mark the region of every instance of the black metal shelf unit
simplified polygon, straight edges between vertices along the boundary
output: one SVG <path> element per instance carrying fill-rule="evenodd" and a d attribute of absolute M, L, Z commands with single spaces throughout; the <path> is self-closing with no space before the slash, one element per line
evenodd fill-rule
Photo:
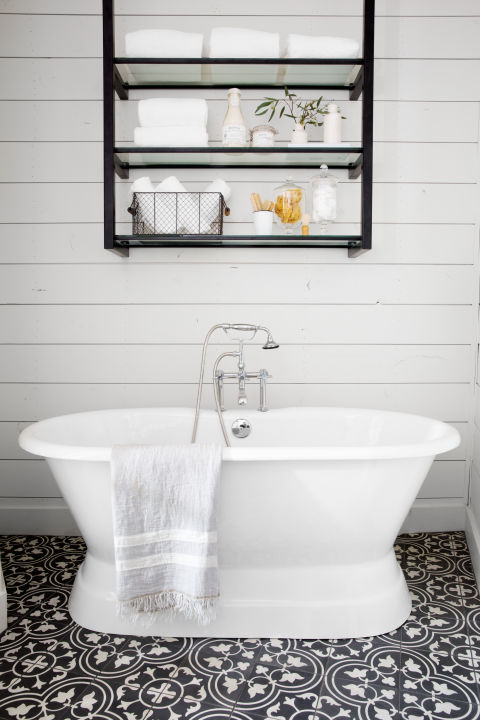
<path fill-rule="evenodd" d="M 115 57 L 114 40 L 114 0 L 103 0 L 103 48 L 104 142 L 104 247 L 127 256 L 129 247 L 240 247 L 347 247 L 350 258 L 372 247 L 372 169 L 374 44 L 375 0 L 364 0 L 363 29 L 363 59 L 289 59 L 145 58 Z M 119 178 L 128 179 L 130 169 L 147 168 L 246 168 L 308 168 L 317 167 L 325 161 L 329 167 L 347 169 L 350 180 L 361 176 L 361 231 L 359 235 L 261 236 L 252 235 L 144 236 L 115 234 L 115 173 Z M 286 85 L 296 89 L 346 90 L 350 100 L 362 100 L 362 144 L 337 147 L 291 147 L 278 145 L 268 148 L 229 148 L 227 153 L 223 147 L 188 148 L 115 146 L 115 92 L 120 100 L 128 100 L 130 89 L 170 89 L 229 88 L 233 86 L 249 89 L 281 88 Z"/>

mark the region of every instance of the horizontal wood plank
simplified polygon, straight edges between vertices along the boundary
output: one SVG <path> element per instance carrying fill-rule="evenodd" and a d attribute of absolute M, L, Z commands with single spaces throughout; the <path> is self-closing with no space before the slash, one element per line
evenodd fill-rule
<path fill-rule="evenodd" d="M 60 497 L 61 493 L 45 461 L 41 459 L 33 459 L 31 455 L 29 460 L 0 460 L 0 497 Z"/>
<path fill-rule="evenodd" d="M 413 265 L 383 266 L 381 272 L 373 265 L 279 265 L 272 267 L 257 264 L 223 265 L 220 273 L 214 265 L 210 274 L 208 264 L 202 265 L 200 276 L 209 278 L 207 283 L 198 283 L 199 269 L 195 264 L 184 264 L 179 272 L 173 272 L 169 265 L 140 263 L 133 265 L 123 264 L 110 265 L 88 265 L 88 273 L 82 265 L 5 265 L 0 267 L 0 303 L 50 303 L 125 304 L 163 303 L 176 304 L 261 304 L 381 304 L 471 304 L 474 298 L 472 267 L 466 266 L 431 266 Z"/>
<path fill-rule="evenodd" d="M 449 0 L 397 0 L 394 4 L 389 0 L 376 0 L 376 16 L 474 16 L 478 14 L 477 0 L 458 0 L 454 3 Z M 300 14 L 317 15 L 362 15 L 362 0 L 342 0 L 342 4 L 335 0 L 324 0 L 320 3 L 316 0 L 304 0 L 292 5 L 291 0 L 276 0 L 274 6 L 261 6 L 262 15 L 296 15 Z M 0 13 L 78 14 L 79 10 L 75 3 L 68 3 L 63 0 L 0 0 Z M 255 15 L 259 9 L 258 0 L 243 0 L 241 5 L 231 0 L 223 0 L 220 7 L 218 0 L 202 0 L 201 13 L 207 15 L 218 15 L 221 9 L 222 15 Z M 136 0 L 134 4 L 129 0 L 117 0 L 116 11 L 118 15 L 162 14 L 157 0 Z M 175 13 L 179 16 L 185 15 L 189 16 L 199 12 L 198 0 L 178 0 L 175 4 Z M 101 0 L 82 0 L 81 14 L 101 14 Z"/>
<path fill-rule="evenodd" d="M 208 329 L 227 318 L 243 318 L 242 322 L 259 322 L 271 328 L 280 343 L 359 344 L 470 344 L 475 313 L 471 306 L 419 305 L 413 309 L 410 305 L 304 305 L 292 306 L 224 305 L 220 308 L 216 305 L 195 306 L 147 305 L 66 305 L 0 305 L 1 344 L 125 344 L 130 343 L 153 344 L 202 343 Z M 220 330 L 211 338 L 215 345 L 232 343 Z"/>
<path fill-rule="evenodd" d="M 383 384 L 377 383 L 330 384 L 326 383 L 276 384 L 272 379 L 270 383 L 268 403 L 270 407 L 311 406 L 362 407 L 420 414 L 449 422 L 465 422 L 470 420 L 472 384 L 444 383 Z M 27 418 L 32 421 L 63 414 L 107 408 L 164 407 L 194 407 L 196 395 L 196 384 L 145 384 L 141 385 L 123 384 L 33 384 L 24 382 L 11 384 L 6 383 L 0 384 L 0 421 L 14 421 Z M 201 407 L 214 409 L 212 388 L 207 382 Z M 228 386 L 225 401 L 234 404 L 233 386 Z"/>
<path fill-rule="evenodd" d="M 465 462 L 461 461 L 447 461 L 439 460 L 434 462 L 419 492 L 418 497 L 423 499 L 432 498 L 465 498 L 466 494 L 466 471 Z"/>
<path fill-rule="evenodd" d="M 311 345 L 283 345 L 281 351 L 265 355 L 258 346 L 248 348 L 248 368 L 256 371 L 266 363 L 276 382 L 301 383 L 308 377 L 309 382 L 354 383 L 468 382 L 470 378 L 472 359 L 471 346 L 452 345 Z M 181 344 L 177 346 L 165 345 L 125 345 L 121 347 L 104 345 L 36 345 L 4 345 L 0 358 L 0 376 L 4 382 L 117 383 L 194 383 L 197 377 L 200 358 L 200 347 Z M 220 350 L 212 346 L 206 357 L 211 367 Z M 225 362 L 222 367 L 234 369 L 233 362 Z"/>

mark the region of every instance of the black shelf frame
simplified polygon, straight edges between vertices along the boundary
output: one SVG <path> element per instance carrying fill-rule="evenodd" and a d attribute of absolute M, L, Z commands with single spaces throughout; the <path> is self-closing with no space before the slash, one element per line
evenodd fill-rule
<path fill-rule="evenodd" d="M 267 247 L 306 248 L 318 247 L 331 248 L 342 248 L 357 249 L 361 247 L 361 235 L 311 235 L 307 236 L 297 235 L 271 235 L 267 236 L 249 235 L 209 235 L 163 235 L 159 236 L 151 235 L 117 235 L 116 239 L 119 246 L 133 247 L 236 247 L 263 248 Z"/>
<path fill-rule="evenodd" d="M 128 257 L 129 247 L 347 247 L 350 258 L 372 248 L 373 111 L 375 0 L 364 0 L 363 27 L 363 59 L 347 59 L 227 58 L 127 58 L 115 56 L 114 27 L 114 0 L 103 0 L 103 101 L 104 137 L 104 248 Z M 347 169 L 351 180 L 361 176 L 361 235 L 342 236 L 328 235 L 292 236 L 274 235 L 263 238 L 254 235 L 236 236 L 199 235 L 194 238 L 186 236 L 148 236 L 116 235 L 115 174 L 124 179 L 128 178 L 130 168 L 191 168 L 212 167 L 211 163 L 135 162 L 121 160 L 120 154 L 157 153 L 160 157 L 166 153 L 173 155 L 181 153 L 225 153 L 224 147 L 193 148 L 163 148 L 115 147 L 115 92 L 120 100 L 128 100 L 130 90 L 143 89 L 208 88 L 227 89 L 231 84 L 197 82 L 172 84 L 150 82 L 127 83 L 119 69 L 122 65 L 180 65 L 267 65 L 355 66 L 359 68 L 352 83 L 341 84 L 310 84 L 295 83 L 290 86 L 299 89 L 323 89 L 348 91 L 350 100 L 359 100 L 362 95 L 362 143 L 361 147 L 335 148 L 303 148 L 299 147 L 241 148 L 242 153 L 311 153 L 317 151 L 324 153 L 359 153 L 358 159 L 352 164 L 330 164 L 329 167 Z M 214 164 L 217 168 L 246 167 L 257 168 L 276 167 L 257 160 L 247 165 L 232 163 Z M 238 80 L 236 86 L 247 89 L 265 89 L 283 86 L 279 83 L 259 84 Z M 298 161 L 284 166 L 294 168 L 313 167 Z"/>
<path fill-rule="evenodd" d="M 115 66 L 115 89 L 120 99 L 128 99 L 130 90 L 147 89 L 165 89 L 166 85 L 162 83 L 138 82 L 131 83 L 123 79 L 118 67 L 124 65 L 170 65 L 217 66 L 221 65 L 244 66 L 256 65 L 293 67 L 298 66 L 355 66 L 358 70 L 353 82 L 341 84 L 327 84 L 295 83 L 295 89 L 310 89 L 348 90 L 350 100 L 357 100 L 361 94 L 363 83 L 363 72 L 364 58 L 317 59 L 278 58 L 140 58 L 114 57 L 113 61 Z M 199 83 L 168 83 L 168 89 L 198 89 L 199 87 L 209 89 L 230 89 L 231 83 L 207 82 L 203 81 Z M 265 84 L 261 83 L 247 82 L 237 79 L 235 84 L 242 89 L 265 89 Z M 285 83 L 279 82 L 273 86 L 282 88 Z"/>
<path fill-rule="evenodd" d="M 118 176 L 123 179 L 128 179 L 130 169 L 156 169 L 181 167 L 182 168 L 208 168 L 213 166 L 209 161 L 190 163 L 178 163 L 173 160 L 155 163 L 141 161 L 123 161 L 118 155 L 125 154 L 137 155 L 148 154 L 154 154 L 159 156 L 193 154 L 199 156 L 212 154 L 225 155 L 262 155 L 289 154 L 310 155 L 316 152 L 323 154 L 349 155 L 353 154 L 359 156 L 355 161 L 347 163 L 332 162 L 328 163 L 329 168 L 344 169 L 348 170 L 350 179 L 355 179 L 361 175 L 363 150 L 362 146 L 351 146 L 347 148 L 331 147 L 320 148 L 276 146 L 272 147 L 231 147 L 227 149 L 223 146 L 193 147 L 149 147 L 127 146 L 114 148 L 114 160 L 115 170 Z M 229 162 L 215 163 L 214 168 L 266 168 L 279 167 L 271 163 L 256 160 L 247 164 L 240 164 L 233 160 Z M 288 168 L 317 168 L 318 164 L 296 161 L 288 163 Z"/>

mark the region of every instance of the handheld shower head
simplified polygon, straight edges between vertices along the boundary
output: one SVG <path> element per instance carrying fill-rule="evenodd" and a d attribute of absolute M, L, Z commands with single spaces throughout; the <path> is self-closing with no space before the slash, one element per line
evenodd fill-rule
<path fill-rule="evenodd" d="M 262 349 L 275 349 L 279 348 L 279 344 L 275 342 L 271 334 L 272 333 L 268 333 L 267 340 L 263 346 L 262 345 Z"/>
<path fill-rule="evenodd" d="M 241 323 L 225 323 L 221 325 L 221 326 L 226 333 L 229 330 L 237 330 L 241 331 L 252 332 L 254 337 L 258 330 L 264 331 L 267 335 L 267 339 L 265 343 L 262 347 L 264 349 L 275 349 L 279 347 L 279 344 L 275 342 L 269 329 L 265 327 L 251 324 Z"/>

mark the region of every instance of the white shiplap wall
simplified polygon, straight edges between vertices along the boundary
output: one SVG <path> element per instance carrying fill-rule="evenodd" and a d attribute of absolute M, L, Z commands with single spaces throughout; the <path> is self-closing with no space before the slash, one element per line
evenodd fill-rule
<path fill-rule="evenodd" d="M 343 250 L 166 249 L 133 250 L 128 261 L 102 250 L 102 61 L 100 0 L 0 0 L 0 217 L 1 229 L 0 302 L 0 424 L 1 520 L 3 532 L 59 532 L 71 530 L 71 522 L 45 464 L 20 451 L 15 440 L 24 424 L 48 416 L 93 408 L 193 404 L 202 337 L 214 322 L 247 321 L 269 325 L 283 347 L 267 359 L 273 376 L 270 405 L 307 404 L 367 406 L 426 414 L 454 423 L 463 436 L 462 446 L 435 463 L 407 527 L 418 529 L 445 529 L 462 526 L 471 451 L 478 291 L 478 140 L 480 79 L 478 0 L 377 0 L 374 150 L 374 250 L 352 261 Z M 121 54 L 123 32 L 150 25 L 206 31 L 219 24 L 303 32 L 361 36 L 360 0 L 247 1 L 179 0 L 174 5 L 156 0 L 117 0 L 117 43 Z M 264 195 L 283 178 L 283 171 L 229 170 L 223 174 L 234 186 L 230 231 L 245 231 L 250 221 L 248 195 L 254 188 Z M 339 172 L 339 220 L 346 229 L 358 222 L 359 184 Z M 146 93 L 132 93 L 132 103 L 117 102 L 117 140 L 132 141 L 136 103 Z M 225 92 L 208 90 L 210 138 L 217 140 L 225 107 Z M 346 116 L 344 139 L 360 139 L 360 106 L 336 95 Z M 194 190 L 219 172 L 203 170 L 178 174 Z M 243 103 L 250 126 L 255 124 L 252 111 L 264 93 L 246 91 Z M 266 363 L 257 346 L 249 351 L 249 366 L 256 367 Z M 119 205 L 127 206 L 129 182 L 118 184 Z M 303 183 L 313 172 L 296 171 L 294 178 Z M 281 139 L 289 138 L 287 122 L 281 122 Z"/>

